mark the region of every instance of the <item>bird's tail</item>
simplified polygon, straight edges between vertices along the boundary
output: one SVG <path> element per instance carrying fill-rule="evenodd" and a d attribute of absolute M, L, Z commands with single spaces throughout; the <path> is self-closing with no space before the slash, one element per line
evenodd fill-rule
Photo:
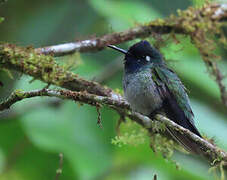
<path fill-rule="evenodd" d="M 201 154 L 202 150 L 198 144 L 194 141 L 191 141 L 188 137 L 181 133 L 176 131 L 174 131 L 169 128 L 167 128 L 168 133 L 180 144 L 188 151 L 194 154 Z"/>

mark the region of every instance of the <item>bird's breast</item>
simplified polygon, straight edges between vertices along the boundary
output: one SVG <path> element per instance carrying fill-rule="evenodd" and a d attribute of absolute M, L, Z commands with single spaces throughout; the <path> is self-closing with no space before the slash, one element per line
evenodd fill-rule
<path fill-rule="evenodd" d="M 145 115 L 149 115 L 154 111 L 158 109 L 162 106 L 162 100 L 159 94 L 157 85 L 153 82 L 152 78 L 152 74 L 149 68 L 148 70 L 143 70 L 138 72 L 127 74 L 125 72 L 123 80 L 124 92 L 126 100 L 128 101 L 133 111 L 139 112 Z"/>

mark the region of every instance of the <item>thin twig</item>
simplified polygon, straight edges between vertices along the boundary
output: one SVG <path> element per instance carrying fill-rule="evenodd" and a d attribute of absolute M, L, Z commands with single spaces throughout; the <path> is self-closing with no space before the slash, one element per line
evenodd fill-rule
<path fill-rule="evenodd" d="M 103 127 L 102 123 L 101 118 L 100 105 L 98 104 L 97 103 L 96 108 L 98 116 L 97 119 L 98 117 L 97 121 L 97 125 L 101 128 L 103 128 Z"/>
<path fill-rule="evenodd" d="M 59 153 L 59 166 L 57 170 L 56 171 L 56 175 L 55 180 L 59 180 L 60 175 L 62 174 L 63 166 L 63 153 Z"/>
<path fill-rule="evenodd" d="M 215 76 L 216 82 L 219 87 L 220 92 L 221 96 L 222 103 L 227 107 L 227 93 L 226 88 L 223 81 L 224 77 L 224 76 L 221 72 L 217 65 L 218 64 L 214 62 L 210 62 L 211 66 L 210 66 L 212 70 L 212 74 Z"/>

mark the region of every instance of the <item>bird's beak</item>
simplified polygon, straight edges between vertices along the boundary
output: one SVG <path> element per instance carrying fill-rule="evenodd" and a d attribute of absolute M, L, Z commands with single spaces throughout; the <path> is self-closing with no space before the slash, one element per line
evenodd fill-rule
<path fill-rule="evenodd" d="M 118 51 L 126 55 L 128 52 L 125 50 L 117 47 L 113 45 L 107 45 L 108 47 Z"/>

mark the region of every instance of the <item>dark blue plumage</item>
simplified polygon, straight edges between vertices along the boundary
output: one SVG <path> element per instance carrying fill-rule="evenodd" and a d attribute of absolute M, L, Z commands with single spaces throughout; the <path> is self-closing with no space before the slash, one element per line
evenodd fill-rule
<path fill-rule="evenodd" d="M 135 111 L 151 117 L 157 112 L 162 112 L 173 121 L 201 137 L 201 136 L 194 124 L 194 116 L 190 106 L 188 96 L 183 85 L 177 75 L 170 69 L 166 65 L 160 52 L 149 44 L 150 43 L 146 41 L 142 41 L 137 43 L 130 47 L 128 51 L 125 51 L 114 46 L 109 46 L 125 54 L 124 65 L 125 72 L 124 70 L 123 84 L 125 96 L 131 107 Z M 196 153 L 200 151 L 197 145 L 192 143 L 183 135 L 179 133 L 173 132 L 168 128 L 169 133 L 178 141 L 182 144 L 189 150 Z"/>
<path fill-rule="evenodd" d="M 139 43 L 135 44 L 129 48 L 129 49 L 125 57 L 125 72 L 127 73 L 131 73 L 135 72 L 142 67 L 151 63 L 153 58 L 154 59 L 156 60 L 152 63 L 160 64 L 163 64 L 162 57 L 162 56 L 155 48 L 151 47 L 149 43 L 146 41 L 142 41 Z M 149 56 L 151 60 L 149 61 L 146 60 L 146 56 Z"/>

